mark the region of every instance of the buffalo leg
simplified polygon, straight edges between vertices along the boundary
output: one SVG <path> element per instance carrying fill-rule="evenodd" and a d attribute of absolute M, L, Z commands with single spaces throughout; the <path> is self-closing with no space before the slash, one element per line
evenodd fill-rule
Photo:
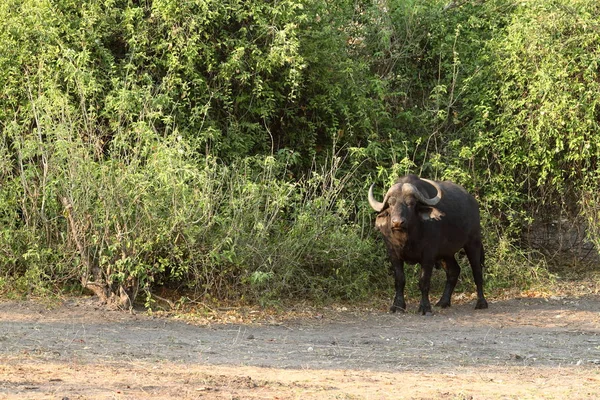
<path fill-rule="evenodd" d="M 483 247 L 480 241 L 477 242 L 464 247 L 472 269 L 473 275 L 477 290 L 477 297 L 478 297 L 475 309 L 484 309 L 488 308 L 488 304 L 484 296 L 483 289 L 483 259 L 484 255 L 483 251 Z"/>
<path fill-rule="evenodd" d="M 430 283 L 432 272 L 434 266 L 433 262 L 421 263 L 421 275 L 419 281 L 419 287 L 421 291 L 422 296 L 418 312 L 424 315 L 432 312 L 432 309 L 429 298 Z"/>
<path fill-rule="evenodd" d="M 395 297 L 392 305 L 390 308 L 390 312 L 394 313 L 399 310 L 403 312 L 406 308 L 406 304 L 404 298 L 404 290 L 406 281 L 405 277 L 404 268 L 404 262 L 400 260 L 393 260 L 392 262 L 394 271 L 395 291 Z"/>
<path fill-rule="evenodd" d="M 445 288 L 443 294 L 441 298 L 436 305 L 442 308 L 450 307 L 451 303 L 451 297 L 457 283 L 460 273 L 460 267 L 453 255 L 452 257 L 447 257 L 444 261 L 446 274 L 447 279 L 446 280 Z"/>

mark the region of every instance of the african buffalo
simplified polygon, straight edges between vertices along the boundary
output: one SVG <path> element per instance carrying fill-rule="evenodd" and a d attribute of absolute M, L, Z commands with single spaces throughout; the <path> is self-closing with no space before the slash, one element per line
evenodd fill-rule
<path fill-rule="evenodd" d="M 484 254 L 481 237 L 480 219 L 477 201 L 462 187 L 449 181 L 439 182 L 419 178 L 415 175 L 408 175 L 398 179 L 396 183 L 388 190 L 382 202 L 378 202 L 373 195 L 373 184 L 369 190 L 368 198 L 370 206 L 378 213 L 375 224 L 376 228 L 382 233 L 394 271 L 395 283 L 395 298 L 389 311 L 405 310 L 404 289 L 405 285 L 404 262 L 421 265 L 419 284 L 422 296 L 419 311 L 424 315 L 431 312 L 431 304 L 429 300 L 430 279 L 434 265 L 441 265 L 445 269 L 447 279 L 442 297 L 436 305 L 445 308 L 450 306 L 452 294 L 460 273 L 460 267 L 454 256 L 460 249 L 464 249 L 470 263 L 477 288 L 478 299 L 475 308 L 484 309 L 489 307 L 483 293 L 483 278 L 482 273 Z"/>

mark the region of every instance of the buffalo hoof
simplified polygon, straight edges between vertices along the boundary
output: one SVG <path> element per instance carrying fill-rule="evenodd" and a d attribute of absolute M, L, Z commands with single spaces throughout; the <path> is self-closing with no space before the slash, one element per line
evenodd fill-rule
<path fill-rule="evenodd" d="M 406 306 L 398 305 L 392 305 L 390 308 L 390 313 L 396 313 L 397 311 L 404 312 L 405 312 L 406 308 Z"/>
<path fill-rule="evenodd" d="M 451 305 L 450 301 L 445 301 L 441 300 L 437 302 L 435 306 L 438 307 L 445 308 L 449 308 Z"/>
<path fill-rule="evenodd" d="M 432 310 L 431 305 L 423 306 L 425 305 L 420 305 L 418 310 L 418 314 L 419 313 L 423 315 L 430 315 L 432 314 Z"/>
<path fill-rule="evenodd" d="M 488 304 L 486 300 L 484 299 L 478 299 L 477 303 L 476 304 L 475 309 L 486 309 L 488 308 Z"/>

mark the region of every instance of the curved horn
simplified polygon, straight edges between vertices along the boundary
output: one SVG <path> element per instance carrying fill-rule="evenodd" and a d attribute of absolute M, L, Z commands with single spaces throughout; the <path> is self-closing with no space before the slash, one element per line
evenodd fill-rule
<path fill-rule="evenodd" d="M 370 206 L 377 212 L 381 212 L 382 211 L 384 207 L 384 203 L 376 201 L 373 194 L 373 188 L 375 184 L 372 184 L 369 189 L 368 198 Z"/>
<path fill-rule="evenodd" d="M 436 205 L 441 199 L 442 195 L 442 191 L 439 185 L 435 182 L 427 179 L 421 178 L 421 180 L 426 182 L 430 184 L 435 188 L 436 188 L 437 192 L 436 196 L 430 199 L 426 198 L 422 192 L 413 185 L 408 183 L 403 185 L 403 191 L 408 193 L 412 193 L 420 202 L 427 205 L 432 206 Z"/>
<path fill-rule="evenodd" d="M 437 191 L 436 196 L 430 199 L 425 198 L 423 194 L 418 190 L 417 189 L 415 195 L 417 196 L 418 200 L 427 205 L 432 206 L 436 205 L 441 199 L 442 197 L 442 192 L 441 188 L 438 183 L 435 182 L 424 178 L 420 178 L 421 180 L 426 182 L 432 185 Z"/>

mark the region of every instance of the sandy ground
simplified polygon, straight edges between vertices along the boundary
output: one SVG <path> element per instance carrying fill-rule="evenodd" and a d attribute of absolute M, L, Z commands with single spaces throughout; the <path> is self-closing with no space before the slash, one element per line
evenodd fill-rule
<path fill-rule="evenodd" d="M 600 397 L 600 296 L 577 297 L 527 298 L 491 302 L 488 310 L 473 310 L 473 304 L 460 304 L 426 317 L 410 313 L 390 315 L 380 310 L 336 308 L 265 316 L 254 310 L 223 311 L 224 318 L 120 312 L 103 310 L 90 298 L 69 299 L 50 306 L 35 302 L 0 301 L 0 398 L 55 399 L 354 399 L 522 399 L 530 398 L 581 399 Z"/>

